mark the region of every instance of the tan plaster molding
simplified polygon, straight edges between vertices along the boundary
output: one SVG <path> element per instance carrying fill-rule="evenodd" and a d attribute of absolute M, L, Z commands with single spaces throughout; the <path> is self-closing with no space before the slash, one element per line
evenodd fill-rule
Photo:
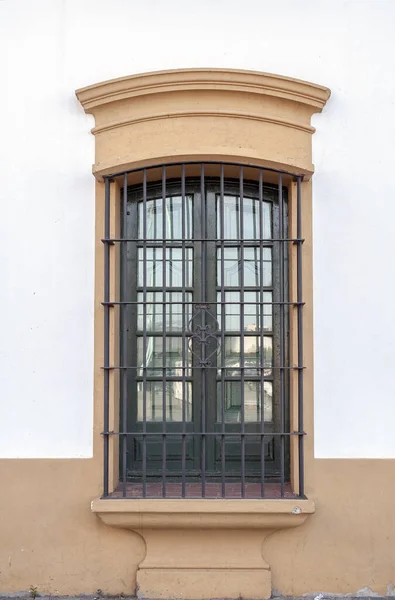
<path fill-rule="evenodd" d="M 302 103 L 320 110 L 324 107 L 330 93 L 328 88 L 315 84 L 296 79 L 273 74 L 245 70 L 223 69 L 184 69 L 153 72 L 128 76 L 84 87 L 76 91 L 77 96 L 86 111 L 91 113 L 91 109 L 109 103 L 144 95 L 184 91 L 219 90 L 267 95 Z"/>
<path fill-rule="evenodd" d="M 295 79 L 260 72 L 221 69 L 183 69 L 134 75 L 100 83 L 77 90 L 76 94 L 86 112 L 95 115 L 95 126 L 92 131 L 96 138 L 96 154 L 93 172 L 98 177 L 141 164 L 180 159 L 205 156 L 232 159 L 242 156 L 245 162 L 284 169 L 309 175 L 313 172 L 311 157 L 311 135 L 315 132 L 310 122 L 311 115 L 322 110 L 330 94 L 328 88 Z"/>
<path fill-rule="evenodd" d="M 219 112 L 199 111 L 190 112 L 188 111 L 179 111 L 171 113 L 167 112 L 162 114 L 140 117 L 133 119 L 129 119 L 121 121 L 115 121 L 102 126 L 93 128 L 91 132 L 95 134 L 132 124 L 149 121 L 185 117 L 214 117 L 233 118 L 246 119 L 276 124 L 296 129 L 310 133 L 315 133 L 315 128 L 303 125 L 296 122 L 267 117 L 257 114 L 251 114 L 239 112 L 227 112 L 223 111 Z"/>
<path fill-rule="evenodd" d="M 92 502 L 91 511 L 96 513 L 104 523 L 112 526 L 136 530 L 141 529 L 166 529 L 170 528 L 179 529 L 265 529 L 270 530 L 296 527 L 303 524 L 309 515 L 315 512 L 314 501 L 307 499 L 268 499 L 264 500 L 238 499 L 234 500 L 218 499 L 163 499 L 159 500 L 141 499 L 96 499 Z"/>
<path fill-rule="evenodd" d="M 261 554 L 266 536 L 276 530 L 301 526 L 315 509 L 313 501 L 304 499 L 260 500 L 168 499 L 157 500 L 145 499 L 97 499 L 92 502 L 92 509 L 107 526 L 130 529 L 140 534 L 146 545 L 146 554 L 138 568 L 137 579 L 140 598 L 179 598 L 188 599 L 235 598 L 239 596 L 261 599 L 270 597 L 272 588 L 270 567 Z"/>

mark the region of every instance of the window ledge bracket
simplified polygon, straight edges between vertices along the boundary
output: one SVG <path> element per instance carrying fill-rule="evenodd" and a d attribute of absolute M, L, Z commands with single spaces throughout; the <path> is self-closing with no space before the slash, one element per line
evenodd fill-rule
<path fill-rule="evenodd" d="M 240 499 L 97 499 L 92 502 L 91 508 L 106 525 L 132 530 L 145 554 L 138 567 L 136 580 L 139 598 L 198 600 L 217 598 L 236 599 L 242 597 L 253 599 L 270 598 L 272 591 L 271 569 L 262 556 L 265 538 L 277 530 L 301 526 L 315 510 L 314 503 L 308 499 L 284 499 L 262 500 Z"/>

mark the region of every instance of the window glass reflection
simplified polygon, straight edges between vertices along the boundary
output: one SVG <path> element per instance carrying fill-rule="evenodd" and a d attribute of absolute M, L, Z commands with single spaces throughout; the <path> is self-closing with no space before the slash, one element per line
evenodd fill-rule
<path fill-rule="evenodd" d="M 221 270 L 221 258 L 224 262 L 224 287 L 239 287 L 241 284 L 241 269 L 243 269 L 244 277 L 244 287 L 260 287 L 260 261 L 260 247 L 248 248 L 244 248 L 244 260 L 242 265 L 241 256 L 241 249 L 235 247 L 227 248 L 217 248 L 217 286 L 222 285 Z M 263 258 L 262 263 L 263 279 L 262 286 L 267 287 L 272 286 L 272 253 L 271 248 L 263 248 Z"/>
<path fill-rule="evenodd" d="M 183 405 L 185 402 L 185 421 L 191 421 L 192 417 L 192 395 L 191 384 L 187 382 L 183 384 L 182 381 L 166 382 L 165 387 L 166 422 L 181 422 L 183 415 Z M 163 421 L 163 382 L 155 381 L 148 381 L 146 384 L 146 421 Z M 138 403 L 137 417 L 138 421 L 142 421 L 144 416 L 144 402 L 143 383 L 138 381 L 137 388 L 137 405 Z M 183 389 L 185 389 L 185 399 L 183 393 Z"/>
<path fill-rule="evenodd" d="M 184 248 L 185 256 L 185 262 L 182 261 L 182 248 L 166 248 L 165 252 L 166 270 L 166 279 L 165 284 L 167 288 L 176 287 L 182 287 L 182 275 L 184 267 L 185 287 L 192 287 L 193 271 L 193 250 L 190 248 Z M 138 284 L 141 288 L 144 283 L 144 265 L 146 272 L 146 283 L 147 287 L 162 287 L 163 283 L 163 249 L 148 247 L 146 250 L 146 263 L 144 263 L 144 249 L 139 247 L 138 258 Z"/>
<path fill-rule="evenodd" d="M 148 291 L 146 295 L 147 298 L 145 327 L 146 331 L 161 331 L 165 328 L 168 331 L 182 331 L 184 325 L 187 330 L 189 321 L 192 313 L 191 309 L 192 293 L 185 293 L 185 305 L 182 304 L 182 292 L 166 292 L 165 320 L 165 327 L 163 323 L 163 292 L 150 292 Z M 144 324 L 144 312 L 143 303 L 144 293 L 138 292 L 138 330 L 143 330 Z"/>
<path fill-rule="evenodd" d="M 261 355 L 261 341 L 259 336 L 244 336 L 244 375 L 246 379 L 249 376 L 260 376 L 261 359 L 263 359 L 264 371 L 265 376 L 271 375 L 272 359 L 272 336 L 264 336 L 264 343 L 263 358 Z M 224 352 L 221 346 L 218 351 L 218 367 L 225 366 L 225 375 L 240 378 L 242 362 L 241 359 L 242 340 L 240 336 L 226 336 L 224 342 L 225 343 Z M 221 369 L 218 370 L 220 375 Z"/>
<path fill-rule="evenodd" d="M 146 351 L 144 357 L 144 341 L 143 337 L 138 337 L 137 342 L 137 359 L 139 367 L 137 374 L 139 377 L 143 376 L 143 367 L 146 366 L 146 375 L 149 377 L 162 377 L 163 373 L 163 366 L 165 366 L 165 375 L 168 377 L 182 377 L 183 373 L 182 367 L 185 367 L 185 376 L 191 376 L 191 355 L 188 346 L 188 337 L 185 341 L 185 356 L 182 351 L 183 347 L 182 337 L 167 337 L 165 345 L 165 355 L 163 355 L 163 341 L 161 337 L 146 336 Z"/>
<path fill-rule="evenodd" d="M 241 325 L 240 316 L 243 311 L 244 317 L 244 331 L 260 331 L 261 327 L 261 312 L 263 309 L 263 327 L 264 331 L 268 331 L 272 330 L 272 304 L 263 304 L 261 309 L 260 303 L 260 292 L 244 292 L 244 311 L 240 303 L 241 299 L 241 292 L 233 292 L 225 292 L 225 306 L 224 310 L 225 316 L 225 331 L 240 331 Z M 222 329 L 221 292 L 217 292 L 217 318 L 219 325 L 219 329 Z M 272 292 L 263 292 L 263 303 L 272 303 Z"/>
<path fill-rule="evenodd" d="M 223 200 L 224 238 L 226 240 L 240 239 L 251 240 L 259 240 L 261 236 L 260 229 L 260 213 L 259 200 L 254 198 L 243 197 L 243 219 L 240 218 L 241 205 L 239 196 L 224 196 Z M 262 201 L 262 231 L 263 239 L 269 239 L 272 237 L 271 232 L 271 202 Z M 220 240 L 222 236 L 221 227 L 221 197 L 217 194 L 217 236 Z M 243 230 L 240 228 L 243 224 Z"/>
<path fill-rule="evenodd" d="M 166 240 L 182 239 L 182 196 L 172 196 L 165 199 L 165 217 Z M 162 239 L 163 235 L 163 198 L 159 198 L 146 201 L 146 224 L 147 232 L 146 239 L 150 240 Z M 192 229 L 193 225 L 192 214 L 192 196 L 185 196 L 185 216 L 184 220 L 185 232 L 185 240 L 192 239 Z M 144 204 L 140 201 L 138 213 L 138 238 L 144 239 Z"/>
<path fill-rule="evenodd" d="M 242 406 L 241 381 L 232 382 L 226 381 L 224 384 L 224 415 L 225 423 L 241 423 Z M 248 381 L 244 383 L 244 418 L 245 422 L 261 422 L 261 405 L 262 399 L 261 386 L 261 382 L 253 381 Z M 273 386 L 271 381 L 264 381 L 264 422 L 270 422 L 273 418 Z M 222 385 L 219 381 L 217 388 L 217 421 L 222 423 Z"/>

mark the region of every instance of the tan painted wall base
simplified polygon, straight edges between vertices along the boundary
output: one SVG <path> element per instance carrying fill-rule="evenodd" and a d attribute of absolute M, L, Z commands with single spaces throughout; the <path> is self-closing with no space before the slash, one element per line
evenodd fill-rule
<path fill-rule="evenodd" d="M 136 587 L 136 572 L 146 553 L 145 544 L 138 533 L 105 525 L 91 510 L 91 501 L 100 494 L 101 456 L 88 460 L 0 460 L 0 467 L 0 592 L 16 592 L 36 585 L 40 593 L 72 595 L 94 593 L 99 588 L 105 593 L 133 593 Z M 316 512 L 301 526 L 276 532 L 267 536 L 260 549 L 250 547 L 248 537 L 239 558 L 259 561 L 259 569 L 262 580 L 262 599 L 267 593 L 264 584 L 266 572 L 262 556 L 271 568 L 272 586 L 288 596 L 320 591 L 345 594 L 353 593 L 366 586 L 381 595 L 386 595 L 387 585 L 395 581 L 395 520 L 393 516 L 395 492 L 395 460 L 316 460 L 312 462 L 313 478 L 310 496 L 315 502 Z M 241 581 L 242 573 L 235 571 L 233 564 L 226 577 L 226 581 Z M 151 564 L 147 563 L 147 572 L 141 571 L 138 576 L 143 593 Z M 208 577 L 204 565 L 195 574 L 199 581 Z M 169 563 L 161 576 L 161 585 L 165 585 L 171 567 Z M 203 532 L 199 543 L 204 551 L 205 537 Z M 256 563 L 250 562 L 250 567 L 254 572 Z"/>
<path fill-rule="evenodd" d="M 137 573 L 138 592 L 144 598 L 183 598 L 187 599 L 232 598 L 269 598 L 271 594 L 271 574 L 269 566 L 262 558 L 262 543 L 266 535 L 259 531 L 220 531 L 216 530 L 188 531 L 168 531 L 151 531 L 145 534 L 148 552 Z"/>
<path fill-rule="evenodd" d="M 159 569 L 155 570 L 143 569 L 138 571 L 137 579 L 139 587 L 138 594 L 140 598 L 156 599 L 183 598 L 207 600 L 221 598 L 244 598 L 257 599 L 270 598 L 272 589 L 270 571 L 263 569 L 225 569 Z"/>

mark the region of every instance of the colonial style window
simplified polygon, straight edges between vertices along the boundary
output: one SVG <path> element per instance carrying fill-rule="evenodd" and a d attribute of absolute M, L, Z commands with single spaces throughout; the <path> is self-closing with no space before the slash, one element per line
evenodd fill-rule
<path fill-rule="evenodd" d="M 184 164 L 139 169 L 131 173 L 142 182 L 129 186 L 128 173 L 122 174 L 120 238 L 104 239 L 105 245 L 120 244 L 120 303 L 107 299 L 106 307 L 120 304 L 120 443 L 121 489 L 126 497 L 263 497 L 268 483 L 270 492 L 283 496 L 289 491 L 289 362 L 288 357 L 289 305 L 298 306 L 296 301 L 290 303 L 288 291 L 288 246 L 293 241 L 288 238 L 287 188 L 283 183 L 283 173 L 236 165 L 206 163 Z M 116 366 L 107 364 L 107 375 Z M 108 197 L 110 181 L 107 177 Z"/>
<path fill-rule="evenodd" d="M 277 530 L 302 525 L 315 510 L 313 424 L 312 213 L 312 115 L 323 110 L 330 90 L 315 84 L 264 73 L 206 68 L 146 73 L 94 84 L 76 92 L 86 112 L 94 115 L 96 196 L 95 391 L 94 463 L 98 486 L 102 467 L 102 494 L 90 506 L 105 524 L 137 532 L 139 566 L 135 577 L 141 597 L 270 598 L 272 591 L 270 565 L 262 559 L 263 540 Z"/>

